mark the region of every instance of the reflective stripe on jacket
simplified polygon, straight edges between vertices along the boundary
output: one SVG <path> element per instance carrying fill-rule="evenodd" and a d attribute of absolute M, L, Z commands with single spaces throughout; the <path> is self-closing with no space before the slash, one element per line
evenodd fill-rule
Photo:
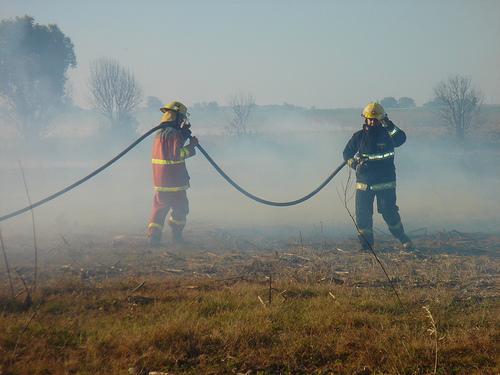
<path fill-rule="evenodd" d="M 390 152 L 378 154 L 361 154 L 361 156 L 368 159 L 369 160 L 381 160 L 393 157 L 395 156 L 395 152 L 393 151 Z"/>
<path fill-rule="evenodd" d="M 386 182 L 372 185 L 368 185 L 360 182 L 357 182 L 356 187 L 356 189 L 365 191 L 368 190 L 377 191 L 396 188 L 396 181 L 392 181 L 390 182 Z"/>
<path fill-rule="evenodd" d="M 406 136 L 405 132 L 398 128 L 391 122 L 391 126 L 387 128 L 380 125 L 375 127 L 370 127 L 364 124 L 362 130 L 355 132 L 345 147 L 343 154 L 344 159 L 349 166 L 353 165 L 355 155 L 359 154 L 361 158 L 366 159 L 363 168 L 359 168 L 356 174 L 356 182 L 371 186 L 384 183 L 389 183 L 396 180 L 396 176 L 394 160 L 395 153 L 394 148 L 402 145 L 406 140 Z"/>
<path fill-rule="evenodd" d="M 189 177 L 185 163 L 185 159 L 195 155 L 195 150 L 193 146 L 189 145 L 183 146 L 187 139 L 183 135 L 179 129 L 168 123 L 164 123 L 166 127 L 156 131 L 152 154 L 153 182 L 155 191 L 177 191 L 189 189 Z"/>

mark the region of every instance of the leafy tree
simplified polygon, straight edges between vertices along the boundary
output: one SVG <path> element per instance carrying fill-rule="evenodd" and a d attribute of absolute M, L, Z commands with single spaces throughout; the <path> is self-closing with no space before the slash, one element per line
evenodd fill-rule
<path fill-rule="evenodd" d="M 143 99 L 143 95 L 141 87 L 135 78 L 134 74 L 128 69 L 121 67 L 117 60 L 113 59 L 101 58 L 90 63 L 90 70 L 91 76 L 87 83 L 92 96 L 86 99 L 93 109 L 102 114 L 106 119 L 106 123 L 104 127 L 104 132 L 110 135 L 122 137 L 129 137 L 134 134 L 137 126 L 137 122 L 133 116 L 133 112 L 141 103 Z"/>
<path fill-rule="evenodd" d="M 207 106 L 208 110 L 213 111 L 215 111 L 219 109 L 219 106 L 217 101 L 211 101 L 213 102 L 209 102 Z"/>
<path fill-rule="evenodd" d="M 407 97 L 403 97 L 398 100 L 398 107 L 401 108 L 412 108 L 416 106 L 414 100 L 411 98 Z"/>
<path fill-rule="evenodd" d="M 479 127 L 484 124 L 484 119 L 482 111 L 482 104 L 484 99 L 484 95 L 480 89 L 476 89 L 472 84 L 471 79 L 463 76 L 455 75 L 441 81 L 433 88 L 434 96 L 433 102 L 436 115 L 440 118 L 443 125 L 448 129 L 454 132 L 457 140 L 463 140 L 466 133 Z"/>
<path fill-rule="evenodd" d="M 163 104 L 160 99 L 154 96 L 148 96 L 146 100 L 146 108 L 149 110 L 155 110 L 159 111 L 162 106 L 163 108 Z"/>
<path fill-rule="evenodd" d="M 193 108 L 199 110 L 215 111 L 219 109 L 219 106 L 217 102 L 215 101 L 211 102 L 194 103 Z"/>
<path fill-rule="evenodd" d="M 398 101 L 393 97 L 386 97 L 380 101 L 380 104 L 385 108 L 397 108 L 398 106 Z"/>
<path fill-rule="evenodd" d="M 15 123 L 19 133 L 27 139 L 35 140 L 52 128 L 51 121 L 63 105 L 66 94 L 65 87 L 68 78 L 66 73 L 69 68 L 75 68 L 77 64 L 73 44 L 70 38 L 64 35 L 56 24 L 41 25 L 34 22 L 34 18 L 27 15 L 21 18 L 1 20 L 0 25 L 0 98 L 6 109 L 12 113 L 12 119 Z"/>

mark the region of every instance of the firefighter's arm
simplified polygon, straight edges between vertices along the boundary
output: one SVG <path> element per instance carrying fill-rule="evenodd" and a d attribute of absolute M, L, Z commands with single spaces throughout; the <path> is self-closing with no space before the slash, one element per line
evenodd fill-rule
<path fill-rule="evenodd" d="M 348 142 L 343 152 L 343 158 L 346 162 L 351 168 L 356 169 L 357 163 L 358 165 L 357 159 L 356 161 L 354 157 L 358 150 L 354 137 Z"/>
<path fill-rule="evenodd" d="M 194 156 L 196 154 L 196 150 L 195 148 L 198 144 L 198 139 L 194 136 L 192 136 L 188 139 L 190 139 L 190 143 L 182 148 L 185 150 L 184 158 L 186 158 Z"/>
<path fill-rule="evenodd" d="M 198 144 L 198 140 L 195 136 L 191 136 L 192 133 L 190 129 L 191 125 L 189 121 L 185 121 L 182 126 L 181 129 L 181 133 L 182 141 L 183 145 L 188 138 L 191 142 L 186 146 L 184 148 L 186 152 L 186 157 L 185 158 L 193 156 L 197 153 L 196 152 L 195 148 Z"/>
<path fill-rule="evenodd" d="M 407 136 L 406 138 L 406 133 L 391 122 L 392 126 L 387 128 L 390 136 L 393 141 L 394 147 L 398 147 L 405 143 Z"/>
<path fill-rule="evenodd" d="M 193 156 L 197 153 L 196 152 L 193 143 L 192 139 L 191 141 L 188 145 L 184 146 L 179 149 L 179 160 L 183 160 Z"/>
<path fill-rule="evenodd" d="M 385 128 L 386 128 L 389 134 L 389 135 L 393 141 L 395 147 L 398 147 L 402 145 L 406 140 L 406 136 L 405 132 L 400 129 L 389 119 L 387 115 L 383 115 L 383 116 L 380 120 Z"/>
<path fill-rule="evenodd" d="M 194 136 L 193 135 L 190 139 L 190 145 L 193 145 L 191 146 L 196 147 L 198 144 L 198 139 Z"/>
<path fill-rule="evenodd" d="M 192 156 L 196 153 L 193 145 L 191 144 L 184 146 L 185 138 L 184 140 L 180 133 L 176 134 L 168 139 L 166 147 L 166 152 L 168 156 L 169 160 L 176 161 L 181 161 L 187 158 Z"/>

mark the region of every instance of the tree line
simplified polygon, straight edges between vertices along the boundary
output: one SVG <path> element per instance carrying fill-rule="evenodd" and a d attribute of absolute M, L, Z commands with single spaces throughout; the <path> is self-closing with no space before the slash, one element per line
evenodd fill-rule
<path fill-rule="evenodd" d="M 408 97 L 403 97 L 398 100 L 397 100 L 393 97 L 386 97 L 380 101 L 380 104 L 385 108 L 411 108 L 416 107 L 416 105 L 413 99 Z"/>
<path fill-rule="evenodd" d="M 38 140 L 51 130 L 56 116 L 72 105 L 71 99 L 66 86 L 69 70 L 76 68 L 77 62 L 72 41 L 55 24 L 43 25 L 34 22 L 34 17 L 27 16 L 0 20 L 0 109 L 16 127 L 20 135 L 29 140 Z M 102 128 L 105 135 L 122 136 L 133 136 L 138 125 L 133 113 L 143 101 L 143 90 L 132 71 L 121 66 L 117 60 L 104 57 L 90 62 L 90 77 L 87 82 L 89 93 L 87 100 L 92 109 L 99 113 L 103 120 Z M 454 132 L 457 139 L 462 140 L 467 133 L 484 123 L 481 110 L 483 103 L 484 95 L 481 90 L 473 86 L 471 78 L 454 75 L 437 83 L 433 88 L 433 99 L 424 105 L 432 108 L 442 125 Z M 240 137 L 248 132 L 247 124 L 250 113 L 255 104 L 252 93 L 242 93 L 231 97 L 229 105 L 233 111 L 235 116 L 228 118 L 226 131 Z M 407 96 L 397 100 L 393 97 L 386 97 L 379 102 L 385 108 L 415 108 L 415 101 Z M 158 108 L 164 104 L 156 97 L 147 97 L 147 107 Z M 195 107 L 214 109 L 218 107 L 217 101 L 195 105 Z"/>

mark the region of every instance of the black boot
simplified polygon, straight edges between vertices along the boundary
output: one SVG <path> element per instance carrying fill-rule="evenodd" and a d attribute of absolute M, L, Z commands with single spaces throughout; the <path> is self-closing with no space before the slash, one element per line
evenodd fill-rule
<path fill-rule="evenodd" d="M 360 234 L 358 234 L 358 240 L 360 244 L 360 251 L 364 252 L 373 250 L 374 244 L 374 237 L 373 233 L 370 229 L 369 231 L 364 231 Z"/>
<path fill-rule="evenodd" d="M 413 249 L 413 244 L 410 238 L 403 232 L 404 233 L 399 234 L 396 238 L 401 242 L 403 250 L 404 250 L 408 251 Z"/>
<path fill-rule="evenodd" d="M 404 233 L 399 236 L 398 237 L 398 238 L 402 245 L 402 249 L 406 251 L 410 251 L 413 250 L 413 243 L 409 237 Z"/>
<path fill-rule="evenodd" d="M 405 250 L 410 250 L 413 248 L 413 244 L 411 240 L 405 233 L 404 228 L 401 222 L 400 222 L 393 226 L 389 226 L 389 229 L 392 235 L 402 243 L 404 251 Z"/>
<path fill-rule="evenodd" d="M 148 235 L 148 244 L 152 247 L 159 247 L 160 245 L 161 235 L 155 234 L 156 233 L 152 233 Z"/>
<path fill-rule="evenodd" d="M 183 228 L 173 227 L 171 227 L 172 237 L 173 242 L 176 243 L 185 243 L 184 239 L 182 235 Z"/>
<path fill-rule="evenodd" d="M 402 246 L 403 250 L 408 251 L 410 251 L 414 249 L 413 242 L 408 237 L 408 241 L 404 242 L 402 242 Z"/>

